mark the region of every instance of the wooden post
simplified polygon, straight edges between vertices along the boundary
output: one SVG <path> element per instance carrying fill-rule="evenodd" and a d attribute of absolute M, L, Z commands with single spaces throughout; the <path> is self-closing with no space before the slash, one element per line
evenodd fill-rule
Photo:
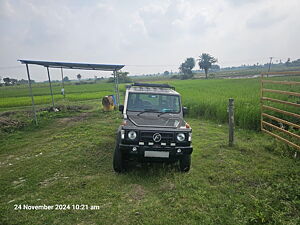
<path fill-rule="evenodd" d="M 234 100 L 235 99 L 231 98 L 229 100 L 228 110 L 229 120 L 229 145 L 231 148 L 234 144 Z"/>
<path fill-rule="evenodd" d="M 261 74 L 260 81 L 261 90 L 260 91 L 260 118 L 261 116 L 260 121 L 260 128 L 261 132 L 263 128 L 262 120 L 263 122 L 263 115 L 262 117 L 263 110 L 263 106 L 262 108 L 263 103 L 263 99 L 262 101 L 263 95 L 263 90 L 264 86 L 263 81 L 264 76 L 262 72 Z"/>

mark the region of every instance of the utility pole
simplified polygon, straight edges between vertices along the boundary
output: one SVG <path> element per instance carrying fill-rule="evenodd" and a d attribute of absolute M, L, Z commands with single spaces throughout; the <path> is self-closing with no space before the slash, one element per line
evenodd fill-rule
<path fill-rule="evenodd" d="M 270 61 L 269 64 L 267 78 L 269 75 L 270 70 L 273 57 L 270 57 Z"/>

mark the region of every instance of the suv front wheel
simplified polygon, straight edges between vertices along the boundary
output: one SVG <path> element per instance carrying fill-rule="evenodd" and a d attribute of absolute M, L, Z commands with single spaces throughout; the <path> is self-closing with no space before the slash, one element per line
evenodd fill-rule
<path fill-rule="evenodd" d="M 123 172 L 124 168 L 124 161 L 121 150 L 120 151 L 119 145 L 120 141 L 120 137 L 119 137 L 120 135 L 118 134 L 117 140 L 114 153 L 113 160 L 113 167 L 114 171 L 119 173 Z"/>
<path fill-rule="evenodd" d="M 191 160 L 191 155 L 189 154 L 187 155 L 183 155 L 179 161 L 179 165 L 181 173 L 182 172 L 188 172 L 190 170 Z"/>

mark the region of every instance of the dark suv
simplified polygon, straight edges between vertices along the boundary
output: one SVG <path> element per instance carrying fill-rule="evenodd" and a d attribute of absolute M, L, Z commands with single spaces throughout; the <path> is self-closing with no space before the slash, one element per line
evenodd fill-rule
<path fill-rule="evenodd" d="M 172 87 L 166 84 L 154 84 L 136 83 L 126 87 L 126 91 L 124 105 L 120 105 L 119 110 L 123 113 L 124 119 L 117 132 L 117 138 L 113 161 L 113 167 L 116 172 L 121 172 L 125 169 L 127 161 L 131 159 L 142 161 L 174 162 L 179 160 L 180 170 L 185 172 L 189 171 L 191 162 L 191 154 L 193 150 L 191 145 L 192 131 L 191 127 L 184 121 L 183 116 L 186 108 L 182 107 L 180 94 Z"/>

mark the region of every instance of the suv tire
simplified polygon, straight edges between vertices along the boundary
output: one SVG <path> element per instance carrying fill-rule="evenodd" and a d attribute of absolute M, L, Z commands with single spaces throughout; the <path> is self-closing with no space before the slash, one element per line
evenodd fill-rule
<path fill-rule="evenodd" d="M 115 147 L 113 159 L 113 167 L 114 171 L 119 173 L 123 172 L 124 168 L 124 161 L 122 153 L 119 147 L 120 140 L 119 133 L 117 137 L 117 142 Z"/>
<path fill-rule="evenodd" d="M 191 160 L 191 155 L 189 154 L 187 155 L 183 155 L 179 161 L 179 165 L 181 173 L 182 172 L 188 172 L 190 170 Z"/>

